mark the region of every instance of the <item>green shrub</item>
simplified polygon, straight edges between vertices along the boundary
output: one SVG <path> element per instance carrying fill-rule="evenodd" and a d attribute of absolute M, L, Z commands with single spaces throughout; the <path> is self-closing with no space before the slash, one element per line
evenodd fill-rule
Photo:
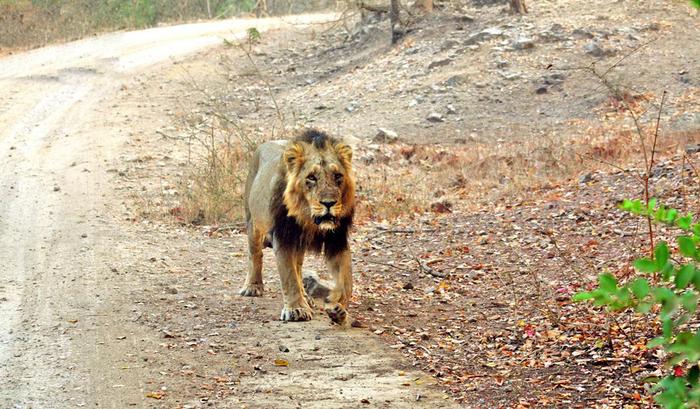
<path fill-rule="evenodd" d="M 635 269 L 644 275 L 621 285 L 611 273 L 600 274 L 597 288 L 592 291 L 579 293 L 574 296 L 574 301 L 591 300 L 596 306 L 606 306 L 610 312 L 633 309 L 642 314 L 656 313 L 662 325 L 662 334 L 648 343 L 647 348 L 661 347 L 667 352 L 666 364 L 669 374 L 657 382 L 653 389 L 657 403 L 666 408 L 700 408 L 700 330 L 692 330 L 688 324 L 696 314 L 700 292 L 700 252 L 697 247 L 700 240 L 700 223 L 694 223 L 692 214 L 681 216 L 677 210 L 661 206 L 653 199 L 647 203 L 637 200 L 626 200 L 619 206 L 623 210 L 674 227 L 679 233 L 676 238 L 677 249 L 671 249 L 667 243 L 661 242 L 655 247 L 653 257 L 636 259 L 634 263 Z"/>

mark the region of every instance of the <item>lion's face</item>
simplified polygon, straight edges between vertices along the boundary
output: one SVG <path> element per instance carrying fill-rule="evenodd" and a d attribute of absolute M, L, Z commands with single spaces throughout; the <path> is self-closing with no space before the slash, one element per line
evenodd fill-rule
<path fill-rule="evenodd" d="M 354 182 L 351 165 L 352 151 L 350 147 L 342 143 L 327 140 L 320 146 L 314 143 L 294 142 L 287 148 L 284 154 L 284 159 L 287 169 L 287 184 L 284 194 L 284 201 L 289 211 L 289 215 L 294 217 L 305 226 L 322 230 L 333 230 L 338 226 L 340 219 L 351 214 L 354 206 Z"/>

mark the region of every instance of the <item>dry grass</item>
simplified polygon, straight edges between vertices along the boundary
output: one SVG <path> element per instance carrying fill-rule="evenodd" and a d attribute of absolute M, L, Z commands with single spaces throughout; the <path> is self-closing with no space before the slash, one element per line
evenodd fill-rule
<path fill-rule="evenodd" d="M 488 142 L 449 146 L 433 145 L 382 145 L 363 156 L 368 163 L 358 165 L 360 196 L 364 201 L 359 217 L 377 220 L 390 220 L 400 216 L 410 216 L 431 211 L 440 212 L 449 211 L 450 206 L 491 203 L 502 198 L 526 198 L 530 189 L 566 183 L 585 173 L 602 169 L 625 168 L 638 162 L 641 154 L 635 130 L 615 122 L 608 125 L 584 128 L 579 124 L 572 124 L 572 129 L 580 129 L 575 135 L 544 135 L 515 138 L 507 142 Z M 657 150 L 659 156 L 675 154 L 683 150 L 687 144 L 700 142 L 700 131 L 690 132 L 669 132 L 663 135 Z M 652 135 L 654 124 L 643 126 L 644 134 Z"/>

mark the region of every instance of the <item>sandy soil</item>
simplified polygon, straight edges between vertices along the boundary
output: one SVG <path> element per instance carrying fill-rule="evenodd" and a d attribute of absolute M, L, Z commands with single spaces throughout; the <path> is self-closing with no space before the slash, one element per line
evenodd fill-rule
<path fill-rule="evenodd" d="M 267 277 L 271 296 L 256 300 L 242 299 L 234 295 L 244 276 L 245 261 L 241 236 L 226 240 L 207 240 L 191 232 L 160 228 L 132 218 L 128 170 L 146 161 L 174 162 L 176 157 L 134 156 L 133 140 L 163 119 L 162 114 L 173 108 L 185 90 L 179 63 L 207 57 L 195 53 L 244 33 L 251 21 L 226 21 L 112 34 L 0 58 L 0 191 L 0 264 L 0 408 L 130 407 L 450 407 L 453 403 L 430 388 L 430 378 L 415 370 L 405 369 L 400 355 L 361 329 L 340 330 L 321 315 L 310 323 L 284 324 L 276 320 L 280 302 L 275 277 Z M 280 19 L 254 22 L 259 30 L 291 27 Z M 296 23 L 321 22 L 333 16 L 321 15 L 298 18 Z"/>

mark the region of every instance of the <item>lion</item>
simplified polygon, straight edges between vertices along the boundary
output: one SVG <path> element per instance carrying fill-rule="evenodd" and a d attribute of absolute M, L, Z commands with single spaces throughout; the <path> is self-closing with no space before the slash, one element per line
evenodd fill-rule
<path fill-rule="evenodd" d="M 334 322 L 341 324 L 346 320 L 348 303 L 352 293 L 352 271 L 349 238 L 355 207 L 355 182 L 352 167 L 352 150 L 350 146 L 316 129 L 307 129 L 290 141 L 272 141 L 261 144 L 253 155 L 246 184 L 244 198 L 250 261 L 247 277 L 240 294 L 244 296 L 262 296 L 264 288 L 262 274 L 262 251 L 264 247 L 272 247 L 281 281 L 284 305 L 279 318 L 283 321 L 306 321 L 312 318 L 313 300 L 304 288 L 304 284 L 315 284 L 312 295 L 323 295 L 325 311 Z M 325 288 L 312 277 L 302 279 L 302 264 L 306 252 L 322 253 L 334 281 L 333 287 Z"/>

